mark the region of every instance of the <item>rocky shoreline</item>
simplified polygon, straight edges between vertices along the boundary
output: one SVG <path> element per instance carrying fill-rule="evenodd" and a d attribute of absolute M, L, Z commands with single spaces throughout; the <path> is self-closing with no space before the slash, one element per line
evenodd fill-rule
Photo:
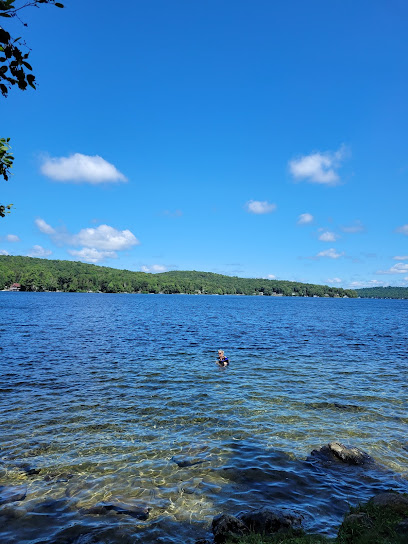
<path fill-rule="evenodd" d="M 214 544 L 271 544 L 275 543 L 300 544 L 318 543 L 347 544 L 406 544 L 408 540 L 408 495 L 401 494 L 396 492 L 389 492 L 376 495 L 367 502 L 351 510 L 344 518 L 337 535 L 334 539 L 325 537 L 321 535 L 309 534 L 303 530 L 301 516 L 276 510 L 263 509 L 242 513 L 236 516 L 221 514 L 215 517 L 212 524 L 213 540 Z M 195 544 L 213 544 L 207 540 L 198 540 Z"/>
<path fill-rule="evenodd" d="M 212 530 L 215 544 L 244 544 L 283 543 L 304 544 L 314 542 L 318 543 L 357 544 L 408 544 L 408 495 L 390 491 L 373 496 L 369 501 L 355 508 L 351 508 L 349 513 L 345 515 L 336 538 L 330 539 L 320 535 L 307 534 L 302 527 L 302 517 L 294 513 L 277 510 L 263 509 L 240 513 L 236 516 L 228 514 L 221 514 L 215 517 L 212 523 Z M 311 451 L 311 457 L 320 459 L 326 465 L 335 462 L 339 462 L 351 465 L 371 465 L 375 463 L 374 459 L 365 452 L 355 447 L 348 447 L 339 442 L 332 442 L 316 450 Z M 213 544 L 209 541 L 197 541 L 197 544 Z"/>
<path fill-rule="evenodd" d="M 196 539 L 196 544 L 272 544 L 277 543 L 298 544 L 325 543 L 348 544 L 408 544 L 408 495 L 391 490 L 379 493 L 363 504 L 353 508 L 345 516 L 335 539 L 319 535 L 306 533 L 302 526 L 303 516 L 291 511 L 265 508 L 232 514 L 223 512 L 213 518 L 211 527 L 213 539 Z M 375 464 L 375 460 L 365 452 L 355 447 L 345 445 L 339 442 L 332 442 L 312 452 L 308 458 L 326 467 L 337 464 L 369 467 Z M 142 521 L 148 520 L 151 510 L 149 506 L 129 500 L 125 502 L 100 502 L 89 508 L 80 510 L 80 514 L 99 517 L 109 515 L 127 516 Z M 23 503 L 27 494 L 27 485 L 0 486 L 0 523 L 26 515 Z M 106 544 L 104 539 L 93 532 L 90 534 L 84 533 L 69 536 L 61 534 L 55 539 L 45 541 L 51 544 Z M 171 460 L 180 467 L 190 467 L 201 463 L 202 459 L 175 457 Z M 69 481 L 74 475 L 66 473 L 59 474 L 46 474 L 44 481 Z M 18 468 L 28 476 L 39 475 L 41 469 L 24 464 Z M 42 513 L 53 510 L 55 501 L 49 501 L 38 506 Z"/>

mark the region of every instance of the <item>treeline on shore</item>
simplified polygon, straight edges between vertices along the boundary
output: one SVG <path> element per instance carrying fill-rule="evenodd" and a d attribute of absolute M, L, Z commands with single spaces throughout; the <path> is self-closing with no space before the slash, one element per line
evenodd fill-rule
<path fill-rule="evenodd" d="M 233 277 L 208 272 L 186 271 L 175 271 L 153 274 L 121 270 L 73 261 L 52 260 L 19 256 L 0 256 L 0 290 L 8 289 L 17 282 L 21 291 L 99 292 L 108 293 L 153 293 L 174 294 L 178 293 L 193 294 L 220 294 L 282 296 L 357 297 L 355 290 L 346 290 L 341 288 L 287 281 Z"/>
<path fill-rule="evenodd" d="M 380 287 L 366 288 L 356 289 L 357 294 L 361 298 L 378 298 L 385 299 L 383 298 L 396 299 L 408 299 L 408 287 L 395 287 L 389 286 L 387 287 Z"/>

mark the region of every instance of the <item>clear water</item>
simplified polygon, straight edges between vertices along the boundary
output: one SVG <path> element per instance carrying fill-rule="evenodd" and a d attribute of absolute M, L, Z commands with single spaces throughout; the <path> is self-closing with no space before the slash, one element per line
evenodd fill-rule
<path fill-rule="evenodd" d="M 290 509 L 303 515 L 305 529 L 333 535 L 349 506 L 389 488 L 408 491 L 407 385 L 408 301 L 386 300 L 315 299 L 220 296 L 67 294 L 59 293 L 0 293 L 2 312 L 0 328 L 0 486 L 27 486 L 26 499 L 0 506 L 0 543 L 189 543 L 208 536 L 212 517 L 221 512 L 235 513 L 264 506 Z M 351 467 L 339 464 L 328 466 L 309 455 L 312 450 L 334 440 L 360 447 L 377 461 L 373 468 Z M 150 509 L 147 521 L 116 512 L 92 513 L 88 510 L 102 502 L 109 505 L 118 502 Z M 223 347 L 232 364 L 225 370 L 215 364 L 216 350 Z"/>

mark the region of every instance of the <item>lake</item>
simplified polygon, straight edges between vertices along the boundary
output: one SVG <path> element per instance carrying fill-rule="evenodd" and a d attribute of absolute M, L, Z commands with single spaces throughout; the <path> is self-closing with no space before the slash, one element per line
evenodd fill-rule
<path fill-rule="evenodd" d="M 334 535 L 348 507 L 390 488 L 408 492 L 408 388 L 407 381 L 408 301 L 390 300 L 224 296 L 39 293 L 0 293 L 2 316 L 0 327 L 0 498 L 16 490 L 26 495 L 22 500 L 0 505 L 0 543 L 191 543 L 208 536 L 212 518 L 220 512 L 234 513 L 263 506 L 292 510 L 304 516 L 305 530 Z M 310 452 L 334 440 L 358 447 L 373 457 L 376 465 L 367 468 L 322 462 Z M 218 348 L 224 349 L 232 364 L 224 370 L 215 364 Z"/>

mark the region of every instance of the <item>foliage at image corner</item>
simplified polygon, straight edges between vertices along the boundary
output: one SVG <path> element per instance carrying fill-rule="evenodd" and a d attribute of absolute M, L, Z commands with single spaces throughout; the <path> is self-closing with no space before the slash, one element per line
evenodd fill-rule
<path fill-rule="evenodd" d="M 8 93 L 12 86 L 17 85 L 20 90 L 26 90 L 28 86 L 35 88 L 35 77 L 32 72 L 32 68 L 28 61 L 30 51 L 25 42 L 21 37 L 13 38 L 7 30 L 0 26 L 0 90 L 3 96 L 7 97 Z M 21 2 L 16 4 L 16 0 L 0 0 L 0 17 L 5 18 L 18 18 L 22 23 L 24 27 L 28 25 L 21 21 L 19 14 L 22 9 L 29 7 L 38 7 L 42 4 L 51 4 L 63 9 L 64 5 L 54 0 L 36 0 Z"/>
<path fill-rule="evenodd" d="M 10 170 L 12 166 L 14 158 L 10 150 L 10 146 L 9 144 L 10 138 L 0 138 L 0 175 L 6 182 L 11 174 Z M 5 217 L 5 214 L 10 212 L 12 205 L 13 204 L 5 205 L 0 204 L 0 217 Z"/>
<path fill-rule="evenodd" d="M 25 42 L 21 37 L 13 38 L 7 30 L 0 24 L 0 91 L 3 97 L 7 98 L 9 92 L 12 87 L 16 85 L 20 90 L 26 90 L 28 86 L 36 89 L 35 77 L 32 71 L 32 67 L 28 61 L 30 50 Z M 0 0 L 0 17 L 6 19 L 16 18 L 21 22 L 24 27 L 28 26 L 20 18 L 20 11 L 28 7 L 40 7 L 41 4 L 49 4 L 61 8 L 65 7 L 61 3 L 54 0 L 29 0 L 25 1 L 11 0 Z M 4 181 L 8 180 L 11 174 L 10 169 L 14 160 L 13 156 L 10 152 L 9 138 L 2 137 L 0 140 L 0 176 Z M 12 204 L 5 205 L 0 203 L 0 217 L 4 217 L 10 211 Z"/>

